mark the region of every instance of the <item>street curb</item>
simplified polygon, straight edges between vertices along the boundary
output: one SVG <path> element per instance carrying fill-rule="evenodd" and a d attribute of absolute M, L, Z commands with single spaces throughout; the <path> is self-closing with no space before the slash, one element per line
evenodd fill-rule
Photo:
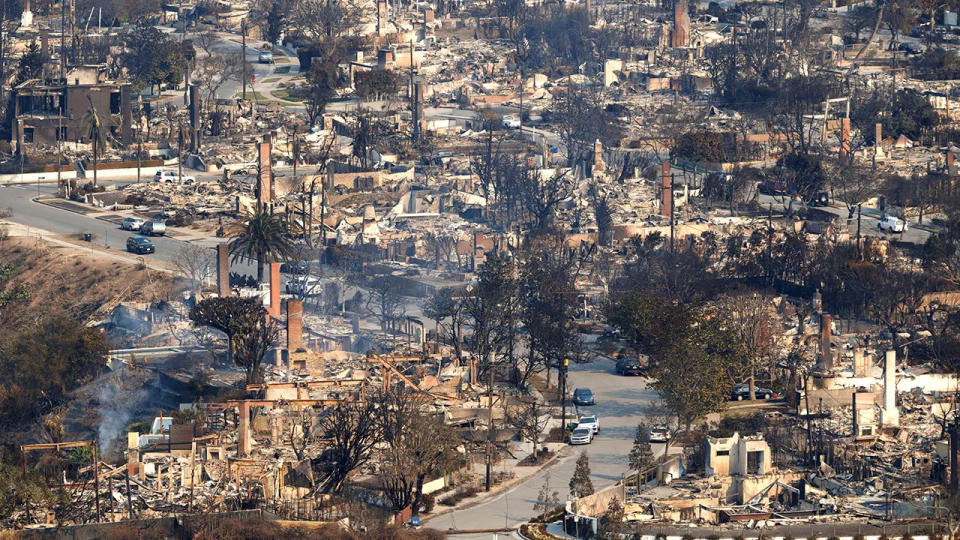
<path fill-rule="evenodd" d="M 561 457 L 561 451 L 556 452 L 554 456 L 533 473 L 524 478 L 515 478 L 496 487 L 498 488 L 487 493 L 479 499 L 465 504 L 460 507 L 455 507 L 449 508 L 423 519 L 423 523 L 425 524 L 434 519 L 453 512 L 464 510 L 489 502 L 488 500 L 512 488 L 526 480 L 542 472 L 556 463 Z M 463 531 L 457 530 L 457 534 Z"/>
<path fill-rule="evenodd" d="M 31 202 L 44 205 L 53 208 L 70 212 L 79 215 L 86 217 L 90 217 L 90 213 L 91 214 L 95 212 L 86 213 L 73 209 L 68 206 L 60 206 L 48 203 L 43 199 L 49 200 L 51 197 L 48 196 L 39 196 L 31 198 Z M 52 197 L 54 200 L 58 197 Z"/>
<path fill-rule="evenodd" d="M 89 246 L 79 241 L 76 242 L 64 239 L 64 235 L 58 235 L 42 229 L 24 226 L 15 222 L 0 220 L 0 225 L 5 225 L 17 227 L 21 227 L 23 232 L 28 234 L 15 234 L 11 233 L 10 236 L 28 237 L 36 233 L 41 241 L 79 250 L 100 256 L 104 256 L 130 264 L 136 265 L 142 263 L 137 259 L 124 255 L 128 252 L 117 250 L 112 248 L 96 249 Z M 155 271 L 176 275 L 176 270 L 161 264 L 153 263 L 149 263 L 144 260 L 143 262 L 146 268 Z"/>

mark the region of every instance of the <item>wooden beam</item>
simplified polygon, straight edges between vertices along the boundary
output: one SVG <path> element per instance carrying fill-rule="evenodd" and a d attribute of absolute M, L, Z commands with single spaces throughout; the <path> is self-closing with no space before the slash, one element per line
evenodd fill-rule
<path fill-rule="evenodd" d="M 54 443 L 45 443 L 39 444 L 21 445 L 21 450 L 24 451 L 47 450 L 54 449 L 58 450 L 62 448 L 74 448 L 88 446 L 94 443 L 91 441 L 72 441 L 74 442 Z"/>
<path fill-rule="evenodd" d="M 342 403 L 356 401 L 352 399 L 308 399 L 280 400 L 231 400 L 224 403 L 228 406 L 239 407 L 242 403 L 251 406 L 271 406 L 282 405 L 305 406 L 330 406 Z"/>

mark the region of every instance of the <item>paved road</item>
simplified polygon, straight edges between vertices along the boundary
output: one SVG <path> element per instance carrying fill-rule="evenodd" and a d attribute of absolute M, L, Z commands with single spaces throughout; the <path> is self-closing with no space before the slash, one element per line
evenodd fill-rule
<path fill-rule="evenodd" d="M 33 200 L 38 194 L 45 195 L 55 194 L 57 190 L 55 185 L 45 184 L 0 185 L 0 209 L 13 211 L 8 220 L 25 226 L 47 231 L 59 235 L 75 235 L 86 231 L 95 234 L 95 242 L 121 251 L 125 249 L 126 239 L 134 233 L 120 230 L 119 226 L 96 218 L 34 202 Z M 188 243 L 168 236 L 152 238 L 157 250 L 155 254 L 144 255 L 145 258 L 156 259 L 171 263 L 177 252 Z M 255 265 L 239 262 L 231 265 L 232 271 L 255 275 L 256 271 Z M 204 245 L 213 245 L 218 242 L 212 240 L 200 242 Z M 103 182 L 107 185 L 127 182 Z"/>
<path fill-rule="evenodd" d="M 884 233 L 878 230 L 878 221 L 881 217 L 880 212 L 872 208 L 863 208 L 862 211 L 860 228 L 862 237 L 873 236 L 879 236 L 900 241 L 923 244 L 932 233 L 936 231 L 937 227 L 931 227 L 928 221 L 921 225 L 917 224 L 916 220 L 908 220 L 908 230 L 902 234 L 892 234 Z M 784 210 L 783 198 L 766 195 L 760 195 L 758 200 L 762 208 L 772 204 L 775 211 L 780 211 Z M 828 212 L 837 216 L 843 220 L 847 220 L 848 212 L 843 204 L 817 208 L 817 210 Z M 857 230 L 857 215 L 849 223 L 850 238 L 854 238 Z M 801 206 L 795 202 L 793 206 L 794 213 Z"/>
<path fill-rule="evenodd" d="M 276 88 L 280 81 L 265 85 L 261 84 L 264 80 L 276 78 L 287 80 L 299 75 L 299 60 L 294 51 L 287 49 L 273 50 L 275 57 L 284 56 L 290 61 L 286 63 L 268 64 L 259 64 L 259 55 L 264 42 L 259 40 L 248 39 L 245 59 L 251 64 L 251 70 L 247 72 L 248 81 L 247 88 L 249 97 L 254 89 L 270 98 L 269 91 Z M 223 32 L 213 32 L 219 38 L 211 47 L 211 51 L 231 58 L 241 52 L 242 48 L 240 35 Z M 217 92 L 217 98 L 224 99 L 233 99 L 243 90 L 241 81 L 231 80 L 224 83 Z M 156 27 L 178 39 L 180 38 L 179 27 L 160 26 Z M 274 69 L 282 66 L 290 66 L 288 72 L 283 74 L 275 73 Z M 189 29 L 186 35 L 186 39 L 195 39 L 197 34 Z M 255 86 L 250 83 L 254 74 L 258 82 Z"/>
<path fill-rule="evenodd" d="M 583 412 L 599 416 L 601 431 L 591 445 L 565 448 L 563 457 L 546 470 L 533 475 L 522 483 L 482 504 L 440 516 L 426 522 L 426 526 L 440 530 L 456 529 L 473 530 L 504 526 L 517 527 L 535 515 L 533 507 L 546 476 L 549 472 L 551 489 L 559 492 L 561 500 L 565 500 L 569 492 L 568 483 L 580 450 L 585 450 L 589 456 L 594 487 L 598 489 L 616 482 L 627 468 L 627 458 L 635 433 L 636 424 L 641 421 L 646 410 L 656 398 L 656 393 L 646 388 L 645 379 L 638 377 L 623 377 L 615 374 L 613 360 L 599 359 L 591 363 L 571 366 L 568 381 L 569 388 L 590 387 L 597 396 L 597 405 L 583 408 Z M 492 538 L 493 534 L 481 535 L 452 535 L 451 538 Z M 655 452 L 662 452 L 662 445 L 654 445 Z"/>

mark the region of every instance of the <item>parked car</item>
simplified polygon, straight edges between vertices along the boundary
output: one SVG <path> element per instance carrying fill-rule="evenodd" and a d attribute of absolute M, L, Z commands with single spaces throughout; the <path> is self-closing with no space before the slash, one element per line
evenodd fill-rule
<path fill-rule="evenodd" d="M 772 180 L 766 180 L 759 183 L 757 187 L 758 191 L 762 194 L 773 195 L 784 195 L 787 191 L 787 187 L 784 182 Z"/>
<path fill-rule="evenodd" d="M 148 236 L 161 236 L 165 235 L 166 226 L 164 222 L 160 221 L 147 221 L 141 225 L 140 230 L 141 233 Z"/>
<path fill-rule="evenodd" d="M 576 427 L 568 438 L 571 445 L 585 444 L 589 444 L 593 441 L 594 434 L 593 430 L 588 427 Z"/>
<path fill-rule="evenodd" d="M 320 279 L 314 276 L 300 275 L 293 278 L 286 283 L 285 288 L 287 294 L 302 296 L 316 296 L 322 293 L 322 284 Z"/>
<path fill-rule="evenodd" d="M 274 62 L 273 55 L 271 51 L 260 51 L 258 58 L 258 62 L 262 64 L 270 64 Z"/>
<path fill-rule="evenodd" d="M 584 416 L 579 419 L 577 424 L 577 428 L 590 428 L 594 434 L 599 433 L 599 421 L 597 416 Z"/>
<path fill-rule="evenodd" d="M 636 358 L 622 358 L 616 361 L 616 372 L 621 375 L 641 375 L 643 370 L 642 364 Z"/>
<path fill-rule="evenodd" d="M 518 115 L 507 114 L 502 117 L 502 121 L 504 126 L 509 129 L 517 129 L 521 127 L 521 121 Z"/>
<path fill-rule="evenodd" d="M 732 388 L 728 393 L 728 397 L 730 400 L 737 401 L 749 399 L 749 384 L 741 384 Z M 754 386 L 755 395 L 757 399 L 774 399 L 780 396 L 776 393 L 769 389 Z"/>
<path fill-rule="evenodd" d="M 830 203 L 829 194 L 826 190 L 819 190 L 812 195 L 806 204 L 811 207 L 822 207 L 829 206 Z"/>
<path fill-rule="evenodd" d="M 909 55 L 915 55 L 923 53 L 923 48 L 921 45 L 911 42 L 904 42 L 899 44 L 898 49 L 901 51 L 905 52 Z"/>
<path fill-rule="evenodd" d="M 124 219 L 121 223 L 121 229 L 124 230 L 134 231 L 138 231 L 144 223 L 144 219 L 133 217 L 129 217 Z"/>
<path fill-rule="evenodd" d="M 573 403 L 578 406 L 595 405 L 595 398 L 593 392 L 588 388 L 576 388 L 573 393 Z"/>
<path fill-rule="evenodd" d="M 296 261 L 292 262 L 282 263 L 280 269 L 281 273 L 286 273 L 298 275 L 307 274 L 309 271 L 310 265 L 305 261 Z"/>
<path fill-rule="evenodd" d="M 652 427 L 648 432 L 648 438 L 650 442 L 659 443 L 666 443 L 671 439 L 672 435 L 669 429 L 665 426 L 660 426 Z"/>
<path fill-rule="evenodd" d="M 167 183 L 191 183 L 195 182 L 194 176 L 184 175 L 181 177 L 175 170 L 158 170 L 154 176 L 154 182 Z"/>
<path fill-rule="evenodd" d="M 907 222 L 893 216 L 885 215 L 878 221 L 878 230 L 883 232 L 900 233 L 907 231 L 908 227 Z"/>
<path fill-rule="evenodd" d="M 149 239 L 141 236 L 133 236 L 128 238 L 126 245 L 127 251 L 134 253 L 140 254 L 155 253 L 155 246 Z"/>

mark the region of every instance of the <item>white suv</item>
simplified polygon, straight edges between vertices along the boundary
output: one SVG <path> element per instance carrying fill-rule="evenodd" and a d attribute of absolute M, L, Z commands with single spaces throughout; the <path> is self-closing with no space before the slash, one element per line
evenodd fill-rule
<path fill-rule="evenodd" d="M 155 182 L 170 183 L 193 183 L 196 179 L 192 176 L 185 175 L 181 178 L 176 171 L 170 170 L 160 170 L 155 173 L 154 180 Z"/>
<path fill-rule="evenodd" d="M 595 435 L 599 432 L 599 419 L 595 416 L 583 416 L 578 420 L 577 428 L 590 428 Z"/>
<path fill-rule="evenodd" d="M 908 225 L 906 221 L 889 215 L 884 215 L 878 222 L 878 229 L 883 232 L 900 233 L 904 232 L 908 230 Z"/>

